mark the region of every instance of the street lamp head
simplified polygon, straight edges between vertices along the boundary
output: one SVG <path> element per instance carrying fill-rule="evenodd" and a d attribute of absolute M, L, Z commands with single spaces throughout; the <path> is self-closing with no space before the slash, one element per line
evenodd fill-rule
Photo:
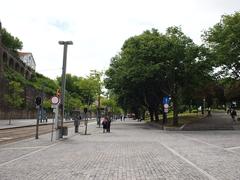
<path fill-rule="evenodd" d="M 64 44 L 68 45 L 72 45 L 74 43 L 71 41 L 59 41 L 58 43 L 61 45 L 66 45 Z"/>
<path fill-rule="evenodd" d="M 59 41 L 58 43 L 62 45 L 64 44 L 64 41 Z"/>

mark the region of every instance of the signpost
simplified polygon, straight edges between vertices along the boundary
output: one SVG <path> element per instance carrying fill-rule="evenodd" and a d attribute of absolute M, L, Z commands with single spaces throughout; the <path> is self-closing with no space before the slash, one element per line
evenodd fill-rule
<path fill-rule="evenodd" d="M 56 139 L 59 139 L 59 135 L 60 137 L 58 130 L 59 132 L 58 128 L 58 124 L 59 124 L 58 120 L 58 116 L 59 108 L 60 101 L 59 97 L 55 96 L 54 95 L 51 99 L 52 107 L 51 105 L 52 109 L 53 107 L 54 117 L 52 125 L 52 129 L 51 140 L 52 142 L 53 136 L 53 130 L 55 125 L 56 133 Z"/>
<path fill-rule="evenodd" d="M 85 135 L 87 135 L 87 131 L 88 119 L 87 115 L 88 109 L 86 108 L 84 108 L 85 118 L 85 124 L 84 122 L 85 126 Z"/>
<path fill-rule="evenodd" d="M 166 97 L 163 97 L 163 102 L 162 100 L 163 106 L 163 117 L 162 128 L 164 125 L 165 123 L 166 125 L 167 121 L 167 116 L 169 105 L 170 98 L 168 96 L 164 96 Z"/>
<path fill-rule="evenodd" d="M 170 98 L 168 96 L 164 96 L 166 97 L 163 97 L 163 104 L 169 104 Z"/>
<path fill-rule="evenodd" d="M 56 105 L 59 104 L 60 101 L 58 97 L 55 96 L 51 98 L 52 105 Z"/>
<path fill-rule="evenodd" d="M 36 128 L 36 132 L 35 139 L 36 139 L 40 138 L 38 137 L 39 125 L 39 121 L 40 117 L 41 113 L 40 115 L 41 111 L 40 113 L 42 103 L 42 99 L 39 95 L 38 97 L 36 97 L 35 101 L 37 112 L 37 117 Z"/>

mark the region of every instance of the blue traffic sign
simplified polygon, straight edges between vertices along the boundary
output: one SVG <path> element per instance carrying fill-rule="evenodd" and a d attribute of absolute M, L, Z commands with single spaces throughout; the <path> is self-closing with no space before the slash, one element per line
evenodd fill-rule
<path fill-rule="evenodd" d="M 163 97 L 163 104 L 169 104 L 169 98 L 170 97 L 167 96 Z"/>

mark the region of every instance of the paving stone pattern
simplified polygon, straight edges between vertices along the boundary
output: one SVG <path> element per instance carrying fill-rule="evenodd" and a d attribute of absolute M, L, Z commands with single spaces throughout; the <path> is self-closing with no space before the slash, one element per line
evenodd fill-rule
<path fill-rule="evenodd" d="M 128 120 L 124 122 L 117 121 L 112 123 L 111 133 L 102 133 L 102 129 L 96 128 L 95 124 L 89 125 L 88 130 L 88 135 L 83 135 L 84 127 L 80 128 L 81 133 L 75 135 L 72 129 L 69 136 L 66 140 L 50 142 L 49 135 L 40 136 L 39 140 L 30 139 L 8 145 L 0 146 L 0 179 L 3 180 L 17 179 L 21 180 L 44 179 L 62 179 L 79 180 L 77 179 L 103 180 L 107 179 L 112 180 L 139 180 L 152 179 L 189 180 L 193 179 L 200 180 L 210 179 L 231 180 L 235 180 L 240 178 L 240 131 L 207 131 L 169 132 L 161 130 L 133 120 Z"/>

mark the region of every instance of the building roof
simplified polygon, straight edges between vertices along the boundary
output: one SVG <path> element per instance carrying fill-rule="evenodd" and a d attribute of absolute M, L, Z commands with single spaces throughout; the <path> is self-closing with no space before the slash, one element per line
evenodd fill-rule
<path fill-rule="evenodd" d="M 35 70 L 36 66 L 36 65 L 35 61 L 31 52 L 18 52 L 19 56 L 19 57 L 26 65 L 30 67 L 34 70 Z"/>

